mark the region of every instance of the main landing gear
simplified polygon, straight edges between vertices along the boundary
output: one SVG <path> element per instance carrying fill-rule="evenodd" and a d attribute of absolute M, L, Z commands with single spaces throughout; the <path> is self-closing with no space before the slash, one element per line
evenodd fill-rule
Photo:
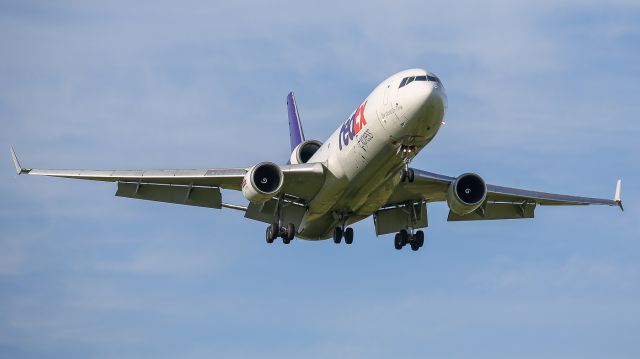
<path fill-rule="evenodd" d="M 343 237 L 346 244 L 353 244 L 354 232 L 351 227 L 345 228 L 346 224 L 347 217 L 341 213 L 338 218 L 340 226 L 335 228 L 333 237 L 334 243 L 339 244 Z"/>
<path fill-rule="evenodd" d="M 266 228 L 266 242 L 270 244 L 273 243 L 276 238 L 281 237 L 284 244 L 289 244 L 295 235 L 295 226 L 290 223 L 286 226 L 280 226 L 276 221 Z"/>
<path fill-rule="evenodd" d="M 275 214 L 277 221 L 268 226 L 266 230 L 266 242 L 270 244 L 274 242 L 275 239 L 279 237 L 282 238 L 284 244 L 289 244 L 294 238 L 296 233 L 294 224 L 290 223 L 284 226 L 282 222 L 281 209 L 281 204 L 283 199 L 284 198 L 280 197 L 277 202 L 276 207 Z"/>
<path fill-rule="evenodd" d="M 401 152 L 404 166 L 400 173 L 400 182 L 414 182 L 415 174 L 413 169 L 409 168 L 409 164 L 411 157 L 415 156 L 416 150 L 416 146 L 401 146 Z"/>
<path fill-rule="evenodd" d="M 414 227 L 422 228 L 427 226 L 426 217 L 426 213 L 421 212 L 424 210 L 426 211 L 426 207 L 423 206 L 422 201 L 417 203 L 411 202 L 405 203 L 404 210 L 407 215 L 406 225 L 405 229 L 401 229 L 395 236 L 394 241 L 394 246 L 398 251 L 408 244 L 414 252 L 418 250 L 424 245 L 425 236 L 423 230 L 414 231 Z M 424 217 L 423 221 L 419 220 Z"/>
<path fill-rule="evenodd" d="M 420 230 L 416 231 L 415 234 L 409 232 L 413 232 L 412 229 L 406 230 L 404 229 L 395 235 L 394 245 L 395 249 L 400 250 L 406 245 L 409 244 L 412 250 L 416 251 L 421 248 L 424 244 L 424 232 Z"/>

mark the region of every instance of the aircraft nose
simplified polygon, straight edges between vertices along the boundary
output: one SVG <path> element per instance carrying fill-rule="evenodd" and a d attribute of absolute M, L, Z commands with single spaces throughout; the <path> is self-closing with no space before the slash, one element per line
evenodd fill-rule
<path fill-rule="evenodd" d="M 447 97 L 444 88 L 440 82 L 432 81 L 427 81 L 418 84 L 404 94 L 402 101 L 404 108 L 404 114 L 407 120 L 417 120 L 419 123 L 431 125 L 442 121 L 447 107 Z"/>
<path fill-rule="evenodd" d="M 428 84 L 425 97 L 423 102 L 423 106 L 440 109 L 443 113 L 446 109 L 447 105 L 447 98 L 445 90 L 443 86 L 440 82 L 428 82 Z"/>

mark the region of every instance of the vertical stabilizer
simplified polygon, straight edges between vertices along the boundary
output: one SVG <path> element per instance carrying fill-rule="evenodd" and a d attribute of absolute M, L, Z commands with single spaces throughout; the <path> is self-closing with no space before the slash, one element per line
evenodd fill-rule
<path fill-rule="evenodd" d="M 305 140 L 304 134 L 302 128 L 295 98 L 294 93 L 290 92 L 287 97 L 288 116 L 290 137 L 291 148 L 292 152 L 299 144 Z"/>

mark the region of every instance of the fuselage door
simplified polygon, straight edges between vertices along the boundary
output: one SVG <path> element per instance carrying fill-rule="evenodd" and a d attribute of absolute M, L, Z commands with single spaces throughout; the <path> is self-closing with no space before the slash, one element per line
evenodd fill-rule
<path fill-rule="evenodd" d="M 397 81 L 393 80 L 389 80 L 385 85 L 384 92 L 382 96 L 382 100 L 380 105 L 377 110 L 379 119 L 383 127 L 388 128 L 398 121 L 397 115 L 395 113 L 398 92 L 397 85 Z"/>

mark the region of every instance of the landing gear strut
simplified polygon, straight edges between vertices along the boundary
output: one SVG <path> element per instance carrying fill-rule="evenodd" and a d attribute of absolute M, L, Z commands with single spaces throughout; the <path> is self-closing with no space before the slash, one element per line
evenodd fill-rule
<path fill-rule="evenodd" d="M 289 222 L 286 226 L 282 224 L 281 211 L 281 206 L 282 198 L 279 198 L 276 207 L 276 213 L 277 221 L 268 226 L 266 230 L 266 242 L 270 244 L 274 242 L 275 239 L 279 237 L 282 238 L 284 244 L 288 244 L 294 239 L 295 235 L 295 225 Z"/>

